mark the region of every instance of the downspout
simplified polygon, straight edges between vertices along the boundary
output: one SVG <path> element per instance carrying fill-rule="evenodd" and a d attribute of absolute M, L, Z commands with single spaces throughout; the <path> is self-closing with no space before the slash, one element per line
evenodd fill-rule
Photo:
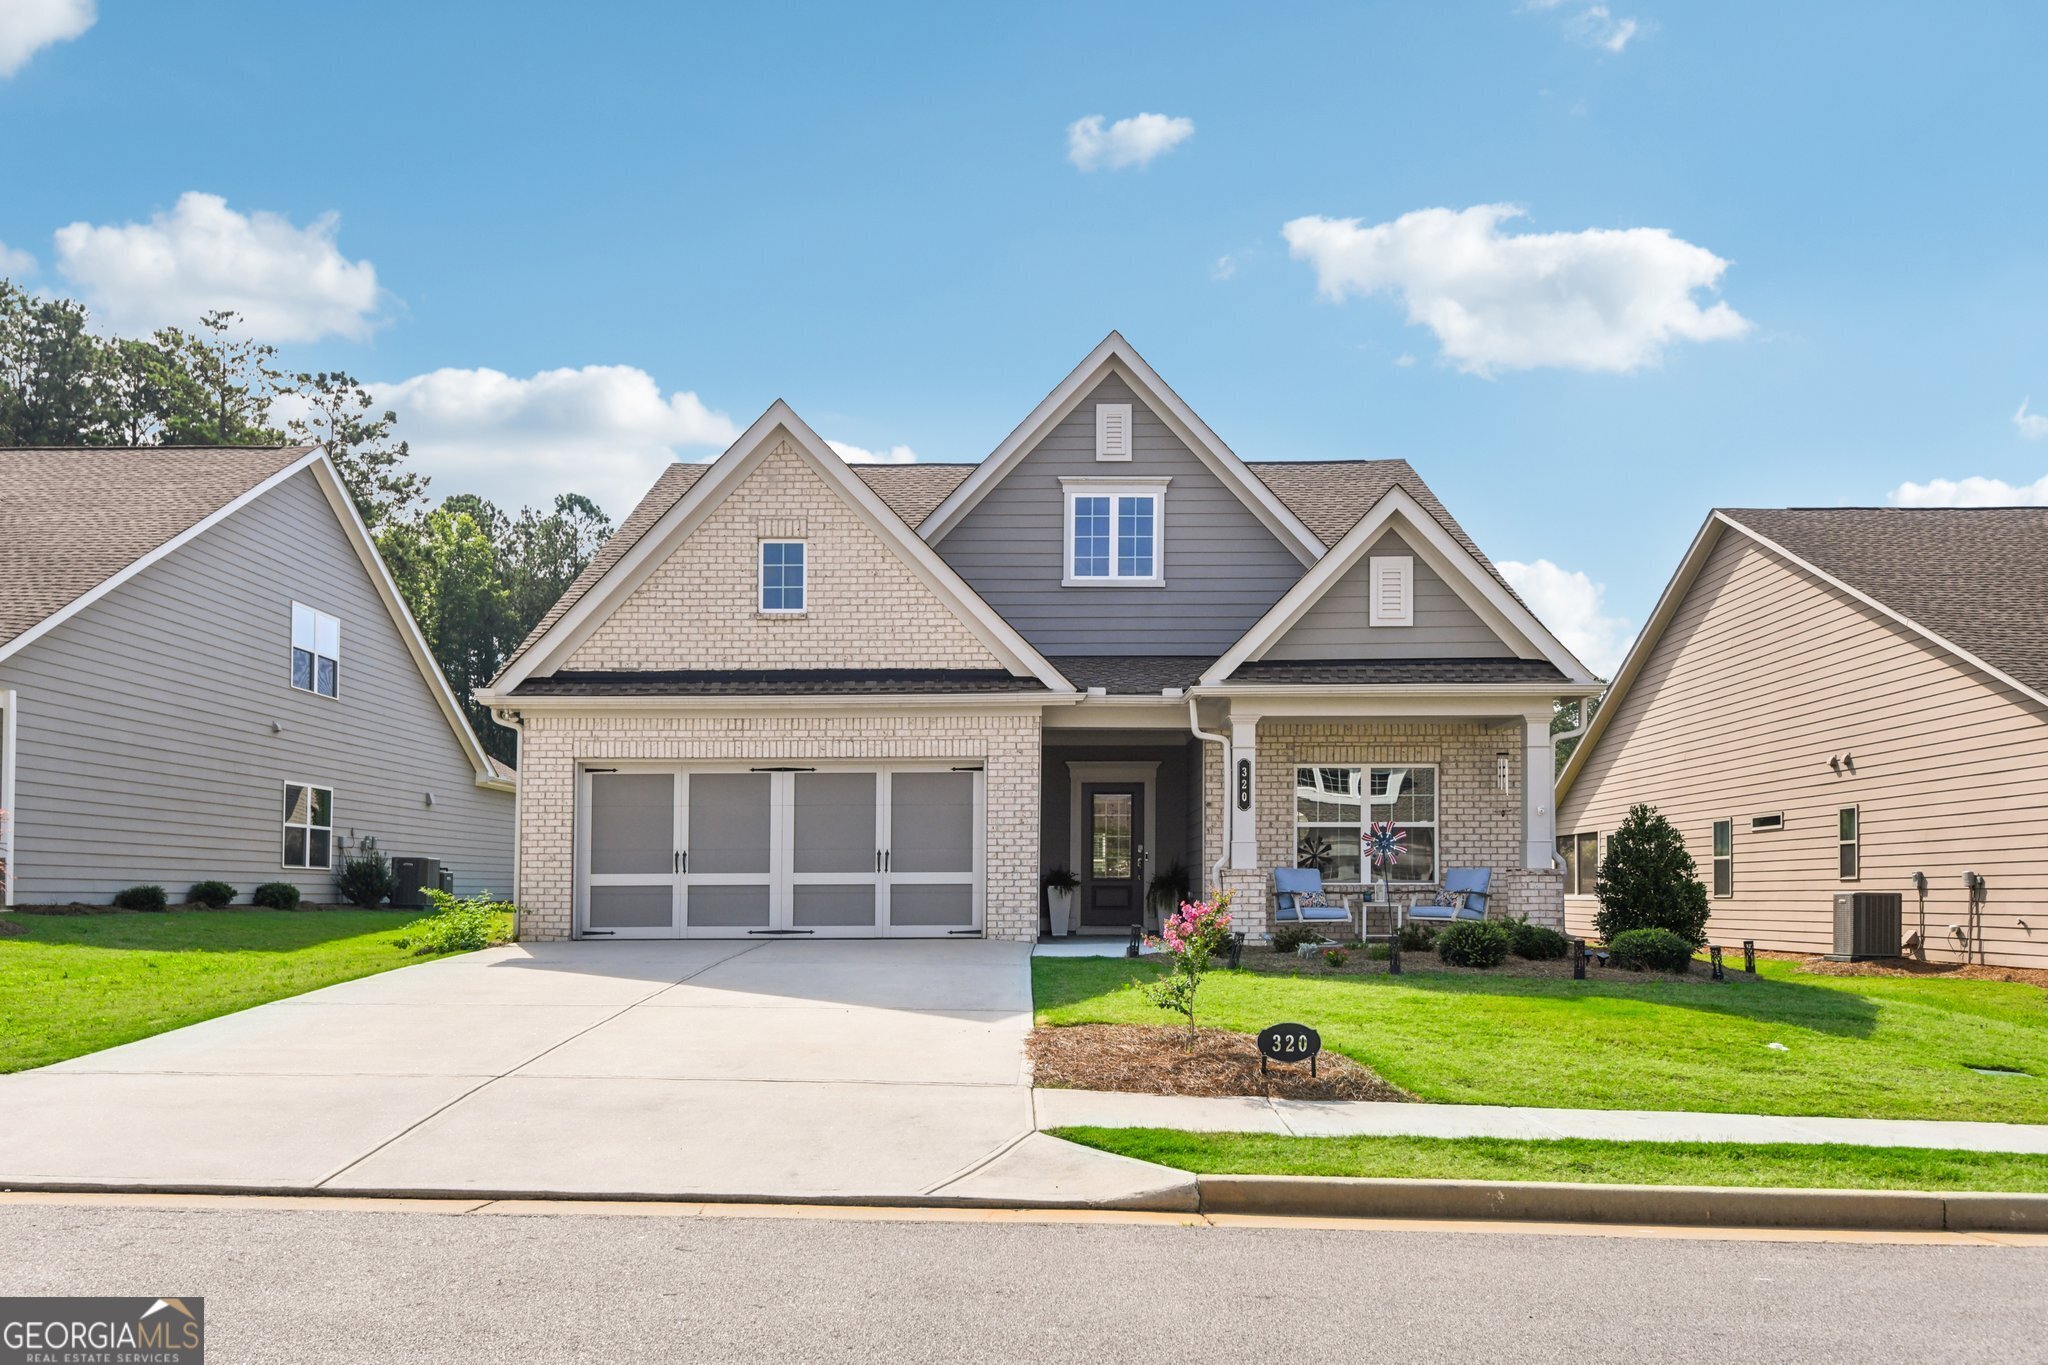
<path fill-rule="evenodd" d="M 1223 868 L 1229 857 L 1232 844 L 1232 816 L 1233 804 L 1230 794 L 1230 777 L 1232 766 L 1232 741 L 1224 734 L 1205 731 L 1199 726 L 1197 694 L 1191 689 L 1187 697 L 1189 709 L 1189 728 L 1195 738 L 1219 744 L 1222 750 L 1223 772 L 1221 851 L 1218 858 L 1212 866 L 1212 878 L 1207 889 L 1221 889 Z M 1206 793 L 1206 781 L 1203 786 Z"/>
<path fill-rule="evenodd" d="M 1555 794 L 1557 766 L 1556 755 L 1558 745 L 1567 740 L 1583 738 L 1589 724 L 1588 714 L 1590 698 L 1582 697 L 1578 699 L 1577 721 L 1569 730 L 1551 733 L 1549 750 L 1552 756 L 1552 772 L 1551 776 L 1554 835 L 1564 832 L 1556 829 L 1556 804 Z M 1564 871 L 1562 859 L 1556 850 L 1554 837 L 1550 858 L 1552 870 Z"/>

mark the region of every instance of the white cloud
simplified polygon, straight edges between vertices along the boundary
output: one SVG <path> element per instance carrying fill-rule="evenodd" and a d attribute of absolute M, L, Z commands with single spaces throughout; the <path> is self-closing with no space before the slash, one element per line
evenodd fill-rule
<path fill-rule="evenodd" d="M 2030 398 L 2024 400 L 2012 418 L 2013 424 L 2022 436 L 2030 440 L 2038 440 L 2048 436 L 2048 416 L 2030 412 Z"/>
<path fill-rule="evenodd" d="M 848 463 L 863 464 L 903 464 L 914 463 L 917 457 L 913 449 L 907 445 L 899 444 L 884 450 L 869 450 L 843 442 L 828 440 L 827 445 Z"/>
<path fill-rule="evenodd" d="M 1501 562 L 1496 566 L 1537 615 L 1568 648 L 1599 677 L 1610 678 L 1618 667 L 1635 633 L 1628 620 L 1605 613 L 1604 588 L 1582 572 L 1566 570 L 1543 558 L 1531 563 Z"/>
<path fill-rule="evenodd" d="M 1907 482 L 1892 490 L 1887 499 L 1889 505 L 1901 507 L 1959 507 L 2048 506 L 2048 474 L 2031 484 L 2016 486 L 1997 479 L 1973 476 L 1954 481 L 1936 478 L 1925 484 Z"/>
<path fill-rule="evenodd" d="M 1195 128 L 1191 119 L 1152 113 L 1141 113 L 1106 126 L 1101 115 L 1091 115 L 1075 121 L 1068 128 L 1068 160 L 1082 171 L 1143 166 L 1193 135 Z"/>
<path fill-rule="evenodd" d="M 1457 210 L 1434 208 L 1410 212 L 1390 222 L 1364 227 L 1361 220 L 1308 216 L 1288 222 L 1282 229 L 1293 256 L 1315 267 L 1320 292 L 1333 299 L 1384 292 L 1400 294 L 1410 322 L 1430 327 L 1448 357 L 1469 373 L 1551 367 L 1623 373 L 1660 362 L 1666 348 L 1676 342 L 1740 338 L 1752 325 L 1722 301 L 1702 307 L 1694 293 L 1715 288 L 1729 262 L 1660 228 L 1592 229 L 1576 232 L 1505 234 L 1500 225 L 1524 213 L 1514 205 L 1492 204 Z"/>
<path fill-rule="evenodd" d="M 184 193 L 170 212 L 157 212 L 148 222 L 101 226 L 78 221 L 55 232 L 57 267 L 77 287 L 103 327 L 133 333 L 168 324 L 190 327 L 209 309 L 240 311 L 250 334 L 275 342 L 309 341 L 332 334 L 360 340 L 372 331 L 380 296 L 372 263 L 346 259 L 335 244 L 339 216 L 329 212 L 301 229 L 277 213 L 237 213 L 220 196 L 193 191 Z"/>
<path fill-rule="evenodd" d="M 0 6 L 0 78 L 10 77 L 19 70 L 43 47 L 78 37 L 94 24 L 96 17 L 94 0 L 5 0 Z"/>
<path fill-rule="evenodd" d="M 1220 282 L 1230 280 L 1235 274 L 1239 265 L 1236 258 L 1233 254 L 1226 254 L 1217 258 L 1211 267 L 1210 276 L 1212 280 Z"/>
<path fill-rule="evenodd" d="M 562 491 L 589 495 L 617 519 L 623 518 L 682 448 L 725 448 L 740 432 L 726 415 L 707 409 L 694 392 L 663 393 L 653 377 L 635 367 L 616 365 L 553 369 L 520 379 L 492 369 L 441 369 L 398 382 L 368 384 L 378 406 L 398 412 L 397 434 L 411 443 L 417 470 L 433 478 L 433 496 L 474 491 L 514 510 L 521 505 L 547 506 Z M 272 417 L 279 422 L 291 414 L 282 403 Z"/>
<path fill-rule="evenodd" d="M 1594 5 L 1582 11 L 1565 23 L 1567 35 L 1586 46 L 1598 48 L 1614 54 L 1620 54 L 1639 31 L 1639 22 L 1632 18 L 1615 18 L 1605 5 Z"/>
<path fill-rule="evenodd" d="M 29 252 L 10 247 L 0 242 L 0 276 L 13 277 L 25 276 L 34 274 L 38 267 L 36 258 Z"/>
<path fill-rule="evenodd" d="M 1395 357 L 1392 363 L 1396 368 L 1412 368 L 1416 363 L 1416 358 L 1413 354 L 1404 353 Z"/>

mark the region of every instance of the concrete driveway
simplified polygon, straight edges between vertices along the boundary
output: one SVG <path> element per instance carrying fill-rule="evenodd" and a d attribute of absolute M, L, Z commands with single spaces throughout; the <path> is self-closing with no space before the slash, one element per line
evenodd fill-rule
<path fill-rule="evenodd" d="M 1168 1173 L 1035 1135 L 1023 1046 L 1032 1019 L 1028 945 L 975 941 L 666 942 L 514 945 L 344 983 L 0 1081 L 0 1185 L 404 1193 L 977 1201 L 1138 1202 Z"/>

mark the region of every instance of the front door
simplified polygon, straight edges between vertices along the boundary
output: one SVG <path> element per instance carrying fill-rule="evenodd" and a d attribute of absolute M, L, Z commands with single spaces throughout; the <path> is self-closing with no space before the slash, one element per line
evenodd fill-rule
<path fill-rule="evenodd" d="M 1137 783 L 1087 783 L 1082 787 L 1085 863 L 1082 870 L 1081 929 L 1091 931 L 1123 931 L 1143 922 L 1148 853 L 1142 842 L 1145 827 L 1144 786 Z"/>

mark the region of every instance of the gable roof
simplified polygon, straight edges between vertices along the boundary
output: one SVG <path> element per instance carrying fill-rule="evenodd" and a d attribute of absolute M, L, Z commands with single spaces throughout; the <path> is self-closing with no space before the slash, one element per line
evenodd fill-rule
<path fill-rule="evenodd" d="M 1258 460 L 1247 463 L 1252 472 L 1301 518 L 1326 547 L 1333 547 L 1393 489 L 1399 488 L 1411 497 L 1510 594 L 1513 588 L 1406 459 L 1390 459 L 1292 460 Z"/>
<path fill-rule="evenodd" d="M 1562 801 L 1713 551 L 1728 531 L 1742 535 L 1942 649 L 2048 705 L 2048 510 L 2037 508 L 1788 508 L 1784 509 L 1716 509 L 1708 515 L 1615 676 L 1598 711 L 1558 778 L 1557 800 Z"/>
<path fill-rule="evenodd" d="M 1314 563 L 1324 546 L 1304 524 L 1182 400 L 1118 332 L 1113 331 L 1043 399 L 985 460 L 918 525 L 919 534 L 930 542 L 940 539 L 1060 421 L 1067 417 L 1105 375 L 1120 377 L 1185 446 L 1216 475 L 1304 565 Z"/>
<path fill-rule="evenodd" d="M 158 557 L 237 505 L 300 469 L 317 453 L 315 447 L 0 448 L 0 655 L 27 642 L 20 637 L 52 628 L 70 607 L 151 557 Z"/>
<path fill-rule="evenodd" d="M 1022 635 L 1002 619 L 780 398 L 709 466 L 672 467 L 657 487 L 627 521 L 642 521 L 631 542 L 594 563 L 542 622 L 482 692 L 496 694 L 514 689 L 540 667 L 568 655 L 648 575 L 775 449 L 785 443 L 892 549 L 902 562 L 1007 668 L 1034 677 L 1050 691 L 1072 693 L 1072 686 Z M 677 472 L 681 467 L 702 471 L 687 476 Z"/>
<path fill-rule="evenodd" d="M 1236 675 L 1243 664 L 1257 662 L 1341 577 L 1358 564 L 1383 533 L 1397 524 L 1414 532 L 1405 538 L 1411 550 L 1428 561 L 1451 589 L 1506 643 L 1530 649 L 1552 664 L 1567 682 L 1591 686 L 1597 680 L 1502 580 L 1471 543 L 1454 536 L 1434 514 L 1399 484 L 1388 488 L 1367 513 L 1230 648 L 1201 675 L 1204 687 L 1244 681 Z"/>

